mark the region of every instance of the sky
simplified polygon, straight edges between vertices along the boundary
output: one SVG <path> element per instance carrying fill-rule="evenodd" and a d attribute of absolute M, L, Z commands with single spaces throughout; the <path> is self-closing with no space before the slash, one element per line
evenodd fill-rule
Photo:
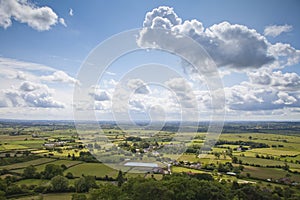
<path fill-rule="evenodd" d="M 137 120 L 210 120 L 215 113 L 223 114 L 225 120 L 273 120 L 300 121 L 300 3 L 296 0 L 240 1 L 236 0 L 220 1 L 216 0 L 208 1 L 197 0 L 181 1 L 148 1 L 132 0 L 124 1 L 42 0 L 0 0 L 0 119 L 74 120 L 74 112 L 85 111 L 92 112 L 98 120 L 132 119 Z M 84 93 L 90 100 L 83 105 L 77 102 L 78 91 L 90 77 L 80 78 L 80 73 L 88 66 L 91 56 L 107 42 L 113 41 L 114 36 L 125 37 L 119 42 L 110 44 L 122 47 L 127 45 L 126 31 L 135 29 L 137 37 L 135 44 L 140 50 L 120 56 L 109 65 L 95 83 L 86 88 Z M 189 58 L 188 62 L 177 54 L 187 41 L 178 39 L 175 43 L 167 43 L 168 38 L 162 39 L 164 35 L 154 35 L 147 29 L 159 28 L 191 39 L 205 51 L 201 56 L 196 48 L 187 45 L 187 51 L 181 53 Z M 209 78 L 209 73 L 200 69 L 196 70 L 192 63 L 201 63 L 205 60 L 199 58 L 205 54 L 210 63 L 207 71 L 213 70 L 218 73 Z M 109 56 L 110 50 L 113 54 L 113 47 L 104 51 L 95 62 L 95 73 L 100 70 L 101 57 Z M 81 119 L 89 119 L 87 114 Z"/>

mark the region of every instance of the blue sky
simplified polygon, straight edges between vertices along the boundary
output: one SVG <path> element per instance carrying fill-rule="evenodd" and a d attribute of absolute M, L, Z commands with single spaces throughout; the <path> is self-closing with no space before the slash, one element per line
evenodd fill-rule
<path fill-rule="evenodd" d="M 252 37 L 263 37 L 265 47 L 260 47 L 267 52 L 263 56 L 269 55 L 276 60 L 258 64 L 253 61 L 249 66 L 247 62 L 239 59 L 245 58 L 237 51 L 235 56 L 227 54 L 224 58 L 219 58 L 212 46 L 208 46 L 207 52 L 211 54 L 219 68 L 225 88 L 226 102 L 226 120 L 240 119 L 241 115 L 246 116 L 241 120 L 300 120 L 300 93 L 296 92 L 300 89 L 300 66 L 299 62 L 300 36 L 300 4 L 298 0 L 276 1 L 242 1 L 232 0 L 224 2 L 215 0 L 211 1 L 112 1 L 75 1 L 45 0 L 41 1 L 27 0 L 0 0 L 0 12 L 6 13 L 0 19 L 0 108 L 1 118 L 36 119 L 73 119 L 72 106 L 73 88 L 76 83 L 76 76 L 84 60 L 97 45 L 112 36 L 124 31 L 136 28 L 143 28 L 143 23 L 147 12 L 151 12 L 161 6 L 166 6 L 181 19 L 181 24 L 171 24 L 171 28 L 175 28 L 181 33 L 185 32 L 184 22 L 190 22 L 195 19 L 202 24 L 204 32 L 214 26 L 218 25 L 212 35 L 201 36 L 203 40 L 208 37 L 225 37 L 224 33 L 217 33 L 222 27 L 230 29 L 236 24 L 240 25 L 235 30 L 243 30 L 250 33 L 253 28 L 258 35 Z M 181 66 L 181 60 L 172 56 L 155 52 L 150 55 L 142 52 L 119 61 L 112 65 L 104 79 L 106 84 L 102 84 L 94 92 L 98 94 L 104 94 L 110 97 L 95 101 L 96 112 L 104 118 L 112 118 L 109 106 L 114 87 L 131 66 L 145 62 L 160 62 L 166 65 L 170 65 L 195 87 L 195 80 L 184 73 Z M 134 95 L 129 102 L 134 102 L 130 107 L 132 113 L 136 113 L 136 118 L 140 117 L 156 106 L 170 102 L 168 98 L 159 100 L 155 93 L 156 87 L 149 86 L 147 95 L 157 100 L 147 99 L 139 94 Z M 199 96 L 199 108 L 205 113 L 210 113 L 204 101 L 208 98 L 205 90 L 194 89 L 195 94 Z M 46 17 L 39 20 L 35 10 L 45 8 Z M 156 16 L 153 12 L 153 26 L 155 17 L 159 17 L 168 22 L 168 16 L 160 15 Z M 231 37 L 241 37 L 239 45 L 245 44 L 247 40 L 243 41 L 243 35 L 235 35 Z M 175 110 L 171 112 L 165 110 L 166 115 L 171 115 L 179 111 Z M 229 63 L 231 58 L 237 58 L 238 62 Z M 243 63 L 244 67 L 239 67 L 237 63 Z M 25 8 L 31 12 L 22 12 Z M 288 59 L 294 61 L 286 64 Z M 169 105 L 174 108 L 174 102 Z M 274 97 L 267 98 L 268 94 Z M 223 38 L 222 43 L 227 40 Z M 153 105 L 148 103 L 153 101 Z"/>

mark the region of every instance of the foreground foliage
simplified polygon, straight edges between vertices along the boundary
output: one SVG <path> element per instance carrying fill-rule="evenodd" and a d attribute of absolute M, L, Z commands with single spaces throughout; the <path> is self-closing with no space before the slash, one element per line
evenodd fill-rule
<path fill-rule="evenodd" d="M 284 190 L 276 189 L 272 190 L 265 188 L 261 188 L 255 185 L 245 184 L 242 185 L 235 182 L 232 183 L 202 180 L 196 177 L 185 175 L 174 175 L 170 176 L 165 176 L 162 180 L 158 181 L 154 179 L 146 179 L 138 177 L 138 178 L 131 179 L 119 187 L 117 185 L 109 184 L 102 185 L 99 189 L 92 190 L 88 199 L 95 200 L 103 199 L 108 200 L 151 200 L 155 199 L 168 200 L 202 200 L 227 200 L 236 199 L 255 200 L 298 199 L 292 189 L 288 188 Z"/>

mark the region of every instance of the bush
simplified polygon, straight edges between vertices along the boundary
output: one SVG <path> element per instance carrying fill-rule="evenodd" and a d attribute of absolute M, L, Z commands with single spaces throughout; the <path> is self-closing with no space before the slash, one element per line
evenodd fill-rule
<path fill-rule="evenodd" d="M 67 178 L 60 175 L 56 176 L 51 179 L 51 184 L 54 192 L 66 192 L 68 189 L 69 183 Z"/>

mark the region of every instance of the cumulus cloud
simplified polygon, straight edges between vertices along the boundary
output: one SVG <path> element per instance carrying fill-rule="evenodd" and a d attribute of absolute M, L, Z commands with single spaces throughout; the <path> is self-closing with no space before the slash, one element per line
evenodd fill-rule
<path fill-rule="evenodd" d="M 165 84 L 176 94 L 179 101 L 184 108 L 197 108 L 197 102 L 195 96 L 193 92 L 192 86 L 186 80 L 182 78 L 175 78 L 168 80 Z"/>
<path fill-rule="evenodd" d="M 219 23 L 205 29 L 200 21 L 195 20 L 186 21 L 182 22 L 181 18 L 178 17 L 172 8 L 164 6 L 161 6 L 147 13 L 143 26 L 146 28 L 160 28 L 174 31 L 189 36 L 203 46 L 219 67 L 220 66 L 226 66 L 236 68 L 258 68 L 275 60 L 274 56 L 270 55 L 268 51 L 270 44 L 263 35 L 259 34 L 256 30 L 250 29 L 244 25 L 232 24 L 225 22 Z M 147 34 L 147 31 L 142 31 L 139 43 L 141 47 L 147 43 L 145 35 Z M 198 59 L 197 55 L 192 55 L 195 60 Z M 181 44 L 179 43 L 177 48 L 181 48 Z M 190 50 L 190 54 L 193 54 L 193 50 Z M 159 46 L 160 44 L 155 44 Z"/>
<path fill-rule="evenodd" d="M 157 8 L 155 8 L 146 14 L 143 24 L 144 27 L 159 28 L 163 28 L 170 29 L 172 26 L 181 24 L 182 21 L 173 10 L 174 9 L 166 6 L 161 6 Z"/>
<path fill-rule="evenodd" d="M 20 85 L 20 88 L 22 91 L 29 92 L 36 90 L 42 87 L 40 86 L 42 85 L 38 84 L 32 82 L 26 81 L 24 82 Z M 44 87 L 46 87 L 45 85 Z"/>
<path fill-rule="evenodd" d="M 270 87 L 266 87 L 263 85 L 257 85 L 247 82 L 243 82 L 242 84 L 233 86 L 225 89 L 227 106 L 232 110 L 241 111 L 260 111 L 275 110 L 282 109 L 290 107 L 300 107 L 300 98 L 298 91 L 289 91 L 281 90 L 277 87 L 271 85 Z"/>
<path fill-rule="evenodd" d="M 30 112 L 33 116 L 26 116 L 33 119 L 36 116 L 45 116 L 44 109 L 45 108 L 50 111 L 49 115 L 53 116 L 55 115 L 70 118 L 71 115 L 67 116 L 70 112 L 70 108 L 72 101 L 72 83 L 76 82 L 75 79 L 65 73 L 44 65 L 12 59 L 0 57 L 0 105 L 2 114 L 1 115 L 8 118 L 13 117 L 24 116 Z M 56 109 L 64 109 L 64 113 Z M 4 110 L 11 110 L 10 114 Z"/>
<path fill-rule="evenodd" d="M 278 90 L 298 91 L 300 91 L 300 79 L 299 75 L 293 72 L 291 73 L 283 73 L 280 71 L 276 71 L 272 73 L 272 85 L 278 88 Z"/>
<path fill-rule="evenodd" d="M 248 77 L 249 77 L 251 82 L 256 84 L 267 85 L 271 84 L 272 78 L 268 72 L 267 71 L 257 70 L 259 71 L 251 72 L 248 73 Z"/>
<path fill-rule="evenodd" d="M 291 25 L 287 25 L 288 24 L 284 25 L 276 25 L 266 26 L 264 30 L 264 35 L 267 36 L 277 37 L 279 35 L 285 32 L 289 32 L 292 31 L 293 27 Z"/>
<path fill-rule="evenodd" d="M 107 91 L 103 90 L 98 87 L 93 87 L 89 93 L 89 95 L 91 95 L 94 99 L 96 101 L 106 101 L 110 100 L 110 96 Z"/>
<path fill-rule="evenodd" d="M 146 107 L 143 102 L 135 99 L 129 101 L 130 109 L 134 111 L 144 112 L 146 109 Z"/>
<path fill-rule="evenodd" d="M 272 103 L 277 104 L 282 104 L 289 105 L 293 104 L 297 102 L 297 99 L 294 97 L 289 95 L 288 93 L 280 91 L 280 92 L 277 93 L 278 100 L 277 100 Z"/>
<path fill-rule="evenodd" d="M 63 71 L 55 71 L 52 75 L 42 76 L 39 78 L 43 81 L 58 82 L 60 82 L 72 84 L 78 84 L 78 80 L 77 80 L 74 78 L 70 76 L 66 73 Z"/>
<path fill-rule="evenodd" d="M 137 94 L 149 94 L 150 92 L 150 90 L 148 86 L 140 79 L 130 79 L 127 83 L 128 88 L 132 90 Z"/>
<path fill-rule="evenodd" d="M 270 46 L 269 51 L 271 54 L 275 56 L 278 61 L 278 67 L 276 68 L 282 68 L 288 66 L 290 66 L 296 64 L 300 62 L 300 50 L 298 50 L 293 47 L 289 44 L 280 43 L 276 43 L 276 44 Z"/>
<path fill-rule="evenodd" d="M 13 87 L 9 89 L 5 89 L 1 91 L 2 95 L 0 95 L 2 97 L 1 101 L 2 107 L 32 107 L 53 108 L 64 108 L 64 104 L 53 99 L 51 92 L 47 85 L 39 84 L 32 82 L 26 81 L 22 83 L 21 83 L 19 87 L 15 88 Z"/>
<path fill-rule="evenodd" d="M 34 29 L 38 30 L 39 31 L 44 31 L 48 30 L 54 25 L 58 22 L 58 17 L 56 13 L 49 7 L 45 6 L 41 7 L 38 7 L 32 3 L 31 3 L 26 0 L 1 0 L 0 3 L 0 26 L 1 26 L 6 29 L 7 28 L 12 25 L 12 19 L 13 19 L 21 23 L 25 23 L 27 24 Z"/>
<path fill-rule="evenodd" d="M 300 89 L 300 77 L 297 73 L 293 72 L 288 72 L 284 73 L 281 71 L 276 71 L 258 70 L 260 71 L 250 72 L 248 73 L 249 79 L 250 77 L 250 82 L 256 84 L 264 86 L 268 85 L 270 87 L 279 91 L 299 91 Z"/>
<path fill-rule="evenodd" d="M 33 107 L 50 108 L 64 108 L 64 104 L 63 104 L 59 102 L 54 100 L 53 97 L 52 97 L 48 94 L 50 93 L 44 92 L 40 93 L 28 93 L 22 94 L 22 98 L 24 99 L 28 106 Z"/>

